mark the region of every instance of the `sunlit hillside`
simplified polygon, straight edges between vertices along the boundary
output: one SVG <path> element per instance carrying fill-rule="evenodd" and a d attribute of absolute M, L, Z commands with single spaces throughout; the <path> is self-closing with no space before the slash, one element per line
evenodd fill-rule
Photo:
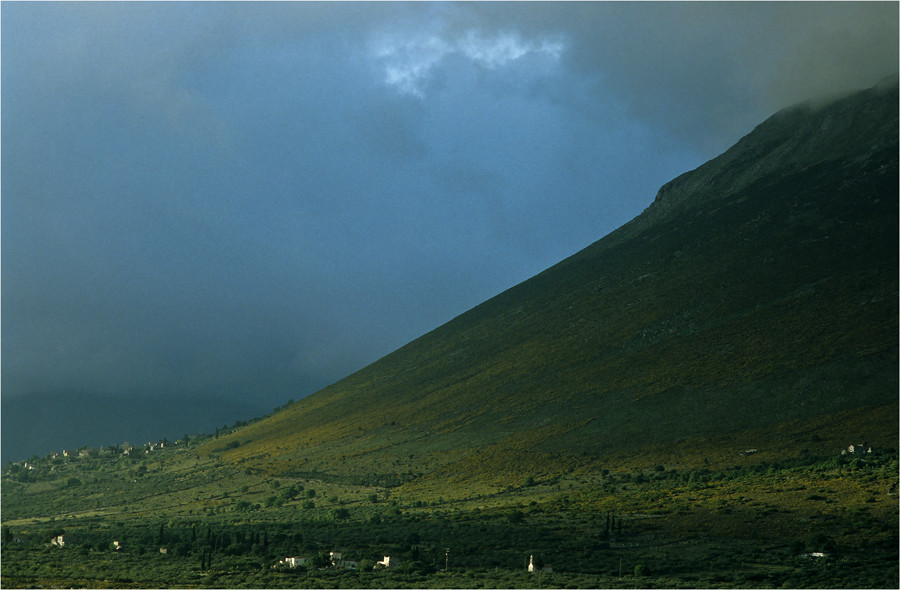
<path fill-rule="evenodd" d="M 840 100 L 825 106 L 799 106 L 776 114 L 722 156 L 664 186 L 652 206 L 641 217 L 553 268 L 481 305 L 357 373 L 271 417 L 205 446 L 201 452 L 219 454 L 224 461 L 252 464 L 270 473 L 321 471 L 337 475 L 377 474 L 407 482 L 408 489 L 476 478 L 501 489 L 530 473 L 550 476 L 581 467 L 610 467 L 621 461 L 695 465 L 704 461 L 728 464 L 745 445 L 757 448 L 762 457 L 796 457 L 805 452 L 828 453 L 859 437 L 895 447 L 897 386 L 897 94 L 890 86 Z M 466 494 L 468 484 L 445 494 Z"/>

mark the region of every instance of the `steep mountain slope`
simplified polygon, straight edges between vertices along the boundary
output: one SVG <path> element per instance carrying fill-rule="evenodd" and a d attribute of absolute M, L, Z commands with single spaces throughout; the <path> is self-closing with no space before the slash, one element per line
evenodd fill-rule
<path fill-rule="evenodd" d="M 499 485 L 526 472 L 550 475 L 575 468 L 665 458 L 682 463 L 731 460 L 744 444 L 759 448 L 761 457 L 795 455 L 806 449 L 830 452 L 857 438 L 888 446 L 896 445 L 898 324 L 898 96 L 896 78 L 871 89 L 824 104 L 802 104 L 775 114 L 723 155 L 663 186 L 652 205 L 638 218 L 560 264 L 486 302 L 358 372 L 276 414 L 207 445 L 202 452 L 273 473 L 328 473 L 338 477 L 369 474 L 407 483 L 409 489 L 435 482 L 482 480 Z"/>

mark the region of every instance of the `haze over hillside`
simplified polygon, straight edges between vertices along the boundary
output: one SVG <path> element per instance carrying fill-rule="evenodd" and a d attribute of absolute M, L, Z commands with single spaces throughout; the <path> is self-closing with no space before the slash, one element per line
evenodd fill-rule
<path fill-rule="evenodd" d="M 122 397 L 73 393 L 61 394 L 37 394 L 24 397 L 2 398 L 2 411 L 25 419 L 6 422 L 2 430 L 2 455 L 4 463 L 24 460 L 31 456 L 88 446 L 95 447 L 110 446 L 127 442 L 138 444 L 163 438 L 177 440 L 186 434 L 193 435 L 212 432 L 217 428 L 258 417 L 268 413 L 270 409 L 251 402 L 242 402 L 219 398 L 187 398 L 171 396 L 141 397 Z"/>
<path fill-rule="evenodd" d="M 350 475 L 387 462 L 413 486 L 475 478 L 499 481 L 524 468 L 549 474 L 572 465 L 639 457 L 650 449 L 684 461 L 731 459 L 742 444 L 774 457 L 840 448 L 847 436 L 893 446 L 897 433 L 897 82 L 895 77 L 874 88 L 825 104 L 803 104 L 776 113 L 723 155 L 663 186 L 652 206 L 633 221 L 558 265 L 482 304 L 362 370 L 268 418 L 239 431 L 226 440 L 206 447 L 229 461 L 254 464 L 272 473 L 300 470 Z"/>

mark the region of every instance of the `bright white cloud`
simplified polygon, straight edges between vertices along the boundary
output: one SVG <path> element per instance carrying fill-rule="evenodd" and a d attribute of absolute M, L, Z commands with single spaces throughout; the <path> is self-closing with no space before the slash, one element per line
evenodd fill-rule
<path fill-rule="evenodd" d="M 522 39 L 517 33 L 504 33 L 491 38 L 484 38 L 470 31 L 466 36 L 458 41 L 457 48 L 465 56 L 483 66 L 491 69 L 504 66 L 509 62 L 514 61 L 531 53 L 547 54 L 557 60 L 562 50 L 562 43 L 545 41 L 539 42 L 529 42 Z"/>
<path fill-rule="evenodd" d="M 471 30 L 455 39 L 448 40 L 437 34 L 427 34 L 402 40 L 395 36 L 384 36 L 371 45 L 370 54 L 383 70 L 383 79 L 386 84 L 396 88 L 399 92 L 420 97 L 424 96 L 422 85 L 443 60 L 452 55 L 461 55 L 480 67 L 488 69 L 497 69 L 530 55 L 545 55 L 557 61 L 564 48 L 563 42 L 556 40 L 526 40 L 513 31 L 486 36 Z"/>
<path fill-rule="evenodd" d="M 418 83 L 427 76 L 434 66 L 454 49 L 437 36 L 425 36 L 403 42 L 397 43 L 387 40 L 381 43 L 374 55 L 384 66 L 384 81 L 404 93 L 422 96 Z"/>

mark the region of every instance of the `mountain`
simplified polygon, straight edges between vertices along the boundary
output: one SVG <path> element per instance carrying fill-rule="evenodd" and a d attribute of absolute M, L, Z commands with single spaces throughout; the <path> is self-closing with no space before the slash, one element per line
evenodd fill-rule
<path fill-rule="evenodd" d="M 498 487 L 526 472 L 547 474 L 620 461 L 728 461 L 744 446 L 758 447 L 761 457 L 783 457 L 811 451 L 830 452 L 859 437 L 891 447 L 897 440 L 898 284 L 898 99 L 896 78 L 865 91 L 825 102 L 800 104 L 777 113 L 720 156 L 664 185 L 649 208 L 630 223 L 548 270 L 482 304 L 354 374 L 268 418 L 230 435 L 222 460 L 255 464 L 272 473 L 319 471 L 347 477 L 387 466 L 411 488 L 479 478 Z M 204 448 L 204 453 L 220 453 L 222 440 Z"/>
<path fill-rule="evenodd" d="M 663 186 L 644 214 L 585 249 L 331 386 L 253 422 L 179 440 L 66 453 L 6 465 L 2 477 L 3 559 L 0 583 L 5 587 L 542 587 L 897 587 L 898 578 L 898 84 L 896 79 L 859 93 L 789 108 L 774 115 L 722 155 Z"/>

